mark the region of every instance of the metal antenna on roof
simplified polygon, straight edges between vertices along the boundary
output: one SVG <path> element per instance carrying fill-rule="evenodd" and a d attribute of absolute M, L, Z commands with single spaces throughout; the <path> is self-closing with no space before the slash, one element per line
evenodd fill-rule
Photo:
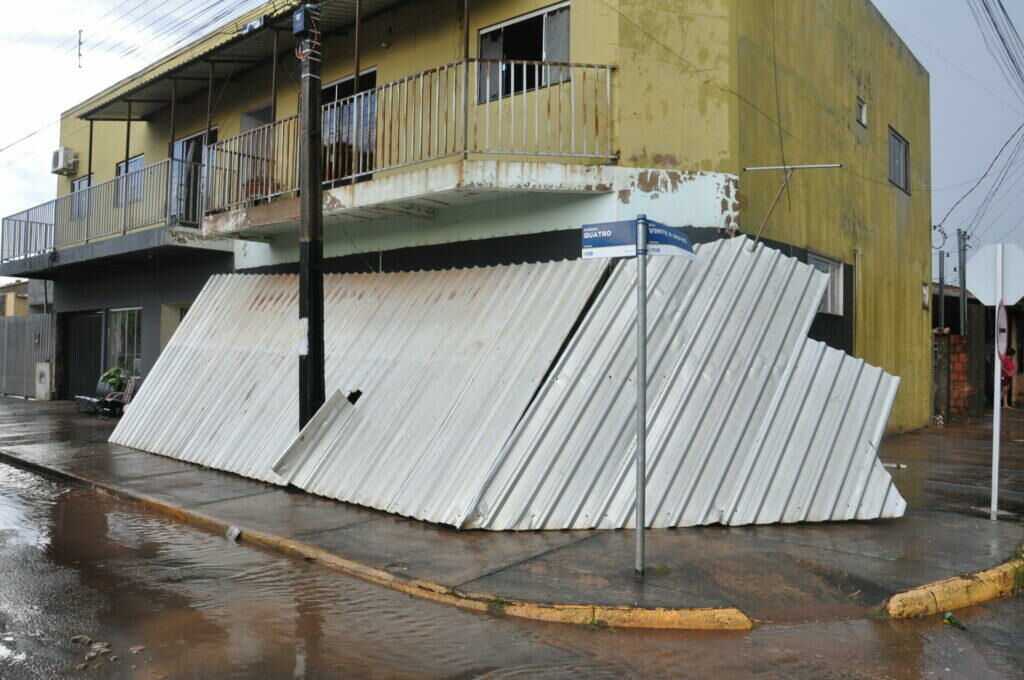
<path fill-rule="evenodd" d="M 78 34 L 78 68 L 81 69 L 82 67 L 82 36 L 83 32 L 82 29 L 79 29 Z"/>
<path fill-rule="evenodd" d="M 802 169 L 813 169 L 836 168 L 843 167 L 839 163 L 830 163 L 828 164 L 815 164 L 793 165 L 771 166 L 747 167 L 742 168 L 746 172 L 755 171 L 778 170 L 785 170 L 784 179 L 777 193 L 771 203 L 755 235 L 754 241 L 751 246 L 752 253 L 761 237 L 763 231 L 782 194 L 784 189 L 788 189 L 789 185 L 789 181 L 794 171 Z"/>

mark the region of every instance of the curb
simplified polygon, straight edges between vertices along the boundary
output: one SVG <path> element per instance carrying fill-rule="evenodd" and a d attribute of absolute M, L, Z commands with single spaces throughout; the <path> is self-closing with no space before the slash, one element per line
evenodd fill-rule
<path fill-rule="evenodd" d="M 309 544 L 238 526 L 241 532 L 238 540 L 288 555 L 310 560 L 365 581 L 419 598 L 468 610 L 537 621 L 604 627 L 691 630 L 724 630 L 745 631 L 754 628 L 754 621 L 736 607 L 678 609 L 576 604 L 554 604 L 503 598 L 497 595 L 482 593 L 462 593 L 442 585 L 419 579 L 409 579 L 351 560 Z M 0 450 L 0 460 L 19 468 L 99 491 L 120 499 L 134 502 L 187 523 L 223 533 L 233 525 L 197 511 L 173 505 L 122 487 L 91 479 L 22 459 L 6 451 Z"/>
<path fill-rule="evenodd" d="M 1024 578 L 1024 560 L 1014 559 L 993 568 L 965 576 L 954 577 L 924 585 L 892 596 L 884 605 L 885 610 L 891 618 L 914 618 L 941 614 L 946 611 L 983 603 L 1018 591 Z"/>

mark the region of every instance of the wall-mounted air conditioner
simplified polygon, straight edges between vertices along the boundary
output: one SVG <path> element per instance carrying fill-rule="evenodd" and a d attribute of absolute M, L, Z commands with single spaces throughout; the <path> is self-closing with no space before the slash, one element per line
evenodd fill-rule
<path fill-rule="evenodd" d="M 61 147 L 53 152 L 51 170 L 53 174 L 71 175 L 76 172 L 77 164 L 77 157 L 75 153 L 71 148 L 65 147 Z"/>

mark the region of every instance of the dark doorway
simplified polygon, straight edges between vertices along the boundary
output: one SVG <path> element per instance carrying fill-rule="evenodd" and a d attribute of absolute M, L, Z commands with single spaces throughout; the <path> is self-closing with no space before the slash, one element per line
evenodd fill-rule
<path fill-rule="evenodd" d="M 101 371 L 102 333 L 102 314 L 97 312 L 70 315 L 66 317 L 63 371 L 64 398 L 70 399 L 77 395 L 94 395 Z"/>

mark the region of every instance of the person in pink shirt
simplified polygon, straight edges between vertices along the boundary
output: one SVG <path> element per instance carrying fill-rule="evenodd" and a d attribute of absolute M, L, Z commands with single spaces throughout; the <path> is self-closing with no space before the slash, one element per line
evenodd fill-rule
<path fill-rule="evenodd" d="M 1009 401 L 1009 396 L 1012 384 L 1013 377 L 1016 372 L 1016 367 L 1013 358 L 1015 354 L 1015 350 L 1011 347 L 1001 358 L 1001 386 L 1002 404 L 1003 408 L 1011 408 Z"/>

